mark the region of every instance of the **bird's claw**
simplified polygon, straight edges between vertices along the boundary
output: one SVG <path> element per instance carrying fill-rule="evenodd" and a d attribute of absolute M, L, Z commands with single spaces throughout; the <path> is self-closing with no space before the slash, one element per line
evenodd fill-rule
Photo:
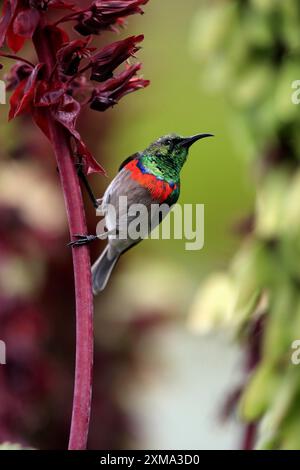
<path fill-rule="evenodd" d="M 75 247 L 83 246 L 92 242 L 99 238 L 95 235 L 91 235 L 75 234 L 74 237 L 78 240 L 74 240 L 68 243 L 68 246 Z"/>

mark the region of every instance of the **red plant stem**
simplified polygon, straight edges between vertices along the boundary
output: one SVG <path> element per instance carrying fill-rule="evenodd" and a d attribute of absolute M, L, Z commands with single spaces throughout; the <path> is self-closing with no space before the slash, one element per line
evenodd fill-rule
<path fill-rule="evenodd" d="M 246 427 L 244 433 L 244 435 L 242 445 L 242 450 L 253 450 L 255 446 L 255 443 L 257 435 L 257 423 L 249 423 Z"/>
<path fill-rule="evenodd" d="M 86 449 L 88 435 L 91 405 L 92 385 L 93 345 L 93 303 L 90 259 L 88 247 L 72 248 L 75 287 L 76 305 L 76 355 L 75 378 L 72 417 L 69 442 L 69 450 L 82 450 Z M 86 223 L 81 191 L 77 173 L 74 164 L 69 139 L 63 127 L 52 118 L 48 112 L 48 122 L 51 139 L 56 158 L 63 191 L 69 227 L 70 235 L 87 233 Z M 48 41 L 47 36 L 40 27 L 36 32 L 33 39 L 39 61 L 46 64 L 49 77 L 51 69 L 55 63 L 55 58 L 51 50 L 51 45 Z"/>

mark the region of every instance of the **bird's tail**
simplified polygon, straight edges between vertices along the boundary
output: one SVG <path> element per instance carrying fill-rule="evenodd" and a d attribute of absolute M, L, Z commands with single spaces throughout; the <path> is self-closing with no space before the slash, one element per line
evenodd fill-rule
<path fill-rule="evenodd" d="M 101 255 L 92 267 L 92 271 L 93 291 L 94 295 L 96 295 L 103 290 L 106 286 L 111 274 L 114 267 L 119 258 L 120 254 L 111 254 L 109 248 L 108 244 Z"/>

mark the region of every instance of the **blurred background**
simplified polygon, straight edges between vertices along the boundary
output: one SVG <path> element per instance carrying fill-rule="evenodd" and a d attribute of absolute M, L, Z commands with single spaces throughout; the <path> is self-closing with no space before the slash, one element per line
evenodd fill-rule
<path fill-rule="evenodd" d="M 200 251 L 185 251 L 184 240 L 146 240 L 122 258 L 107 289 L 95 300 L 95 380 L 89 449 L 227 449 L 252 448 L 257 440 L 257 423 L 272 410 L 277 412 L 264 429 L 268 447 L 295 447 L 295 423 L 289 420 L 300 392 L 295 370 L 289 371 L 289 344 L 297 335 L 299 272 L 297 257 L 299 242 L 297 129 L 299 112 L 290 100 L 292 80 L 300 79 L 299 54 L 299 8 L 296 1 L 256 0 L 208 1 L 150 0 L 142 17 L 130 18 L 128 29 L 121 36 L 145 33 L 143 48 L 138 55 L 143 64 L 143 75 L 151 80 L 150 87 L 124 99 L 118 106 L 102 115 L 88 110 L 81 118 L 81 131 L 96 157 L 107 169 L 109 177 L 91 176 L 91 183 L 99 198 L 125 157 L 144 148 L 157 137 L 174 131 L 185 136 L 207 131 L 217 136 L 194 146 L 183 172 L 180 203 L 201 203 L 205 205 L 205 247 Z M 7 124 L 7 106 L 1 105 L 0 194 L 0 338 L 7 343 L 7 364 L 0 367 L 0 442 L 9 441 L 39 448 L 66 448 L 72 401 L 75 343 L 73 276 L 64 207 L 53 155 L 45 139 L 26 116 Z M 93 209 L 86 199 L 90 233 L 94 232 L 97 220 Z M 288 312 L 294 331 L 284 331 L 284 315 Z M 287 420 L 287 435 L 277 435 L 281 420 Z M 269 322 L 273 333 L 266 337 L 269 347 L 261 345 Z M 100 242 L 91 248 L 93 260 L 103 247 Z M 113 37 L 108 33 L 100 40 L 105 43 Z M 255 384 L 251 385 L 257 369 L 259 374 Z M 287 226 L 293 228 L 287 240 Z"/>

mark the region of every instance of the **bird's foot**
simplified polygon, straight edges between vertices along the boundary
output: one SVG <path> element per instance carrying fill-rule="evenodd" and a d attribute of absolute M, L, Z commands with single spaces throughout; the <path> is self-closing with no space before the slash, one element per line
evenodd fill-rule
<path fill-rule="evenodd" d="M 74 247 L 78 247 L 83 246 L 92 242 L 98 239 L 98 236 L 96 235 L 88 235 L 76 234 L 73 236 L 77 239 L 68 243 L 68 246 Z"/>

